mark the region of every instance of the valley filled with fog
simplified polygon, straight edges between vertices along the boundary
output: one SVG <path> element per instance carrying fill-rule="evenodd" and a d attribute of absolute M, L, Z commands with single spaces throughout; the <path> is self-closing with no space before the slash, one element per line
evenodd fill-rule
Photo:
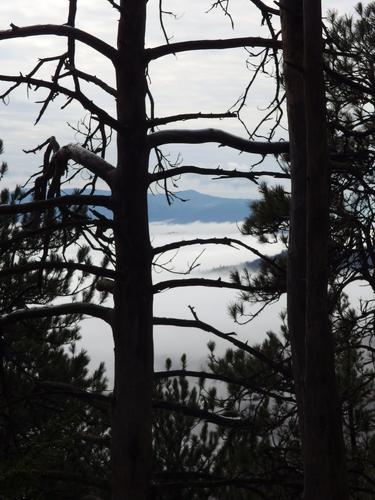
<path fill-rule="evenodd" d="M 268 330 L 278 331 L 280 323 L 279 313 L 286 308 L 284 298 L 269 307 L 249 324 L 245 325 L 235 324 L 228 311 L 228 306 L 236 300 L 239 292 L 225 288 L 188 287 L 163 291 L 155 295 L 154 306 L 154 316 L 193 319 L 189 306 L 194 307 L 199 319 L 226 333 L 235 332 L 240 340 L 246 341 L 251 345 L 262 341 Z M 154 272 L 154 283 L 171 279 L 182 279 L 186 276 L 174 274 L 180 272 L 185 272 L 194 261 L 199 265 L 191 272 L 190 277 L 201 277 L 228 281 L 231 271 L 259 258 L 248 250 L 229 247 L 225 245 L 196 245 L 164 254 L 158 260 Z M 155 350 L 155 369 L 163 369 L 167 357 L 171 357 L 174 367 L 179 367 L 179 361 L 182 354 L 186 352 L 189 369 L 200 369 L 204 364 L 208 356 L 207 341 L 215 340 L 217 354 L 222 354 L 230 346 L 229 342 L 197 329 L 180 328 L 165 326 L 155 326 L 154 336 Z M 188 224 L 173 224 L 161 222 L 150 224 L 151 238 L 153 246 L 160 246 L 174 241 L 198 238 L 225 237 L 237 239 L 270 255 L 274 255 L 282 249 L 281 245 L 261 245 L 252 237 L 241 235 L 238 222 L 210 223 L 195 222 Z M 82 345 L 89 353 L 93 368 L 101 361 L 105 362 L 107 369 L 107 376 L 112 384 L 113 358 L 113 345 L 110 328 L 103 322 L 97 319 L 87 319 L 82 322 Z M 259 305 L 252 308 L 254 312 Z"/>

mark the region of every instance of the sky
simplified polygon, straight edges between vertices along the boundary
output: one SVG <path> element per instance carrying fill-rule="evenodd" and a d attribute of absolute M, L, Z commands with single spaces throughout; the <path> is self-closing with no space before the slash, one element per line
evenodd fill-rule
<path fill-rule="evenodd" d="M 157 116 L 188 112 L 226 112 L 242 94 L 251 74 L 246 65 L 246 53 L 243 48 L 223 51 L 202 51 L 169 56 L 151 64 L 149 71 L 152 91 L 154 95 Z M 24 154 L 21 150 L 32 148 L 54 134 L 60 143 L 76 142 L 81 139 L 68 125 L 76 126 L 85 116 L 84 110 L 78 105 L 72 104 L 63 110 L 59 109 L 66 101 L 62 98 L 57 99 L 37 126 L 33 127 L 40 105 L 35 102 L 46 96 L 46 90 L 28 94 L 24 86 L 16 91 L 1 109 L 0 134 L 5 146 L 4 160 L 8 162 L 10 170 L 5 182 L 10 186 L 24 182 L 25 178 L 36 170 L 40 163 L 40 158 Z M 209 10 L 213 0 L 164 0 L 164 9 L 176 15 L 165 17 L 165 25 L 172 42 L 192 39 L 209 38 L 228 38 L 234 36 L 268 36 L 267 29 L 261 26 L 259 13 L 249 0 L 231 0 L 230 7 L 235 29 L 219 8 Z M 32 69 L 39 58 L 63 53 L 65 49 L 64 39 L 56 37 L 37 37 L 0 42 L 1 74 L 26 73 Z M 7 29 L 11 23 L 21 26 L 36 24 L 65 22 L 68 0 L 33 0 L 31 9 L 29 0 L 14 0 L 0 3 L 0 29 Z M 190 147 L 171 147 L 167 149 L 173 161 L 181 151 L 185 163 L 209 167 L 223 167 L 245 169 L 259 160 L 258 156 L 234 152 L 227 148 L 218 148 L 216 144 Z M 77 26 L 115 45 L 117 13 L 106 0 L 79 0 Z M 223 196 L 253 198 L 257 191 L 256 186 L 247 181 L 237 180 L 212 182 L 208 179 L 189 175 L 180 181 L 180 189 L 194 189 Z M 252 89 L 242 116 L 251 129 L 263 114 L 274 88 L 274 79 L 263 77 Z M 114 83 L 114 74 L 111 65 L 93 51 L 80 44 L 77 49 L 77 59 L 81 69 L 93 73 L 109 83 Z M 152 47 L 164 43 L 157 15 L 158 0 L 148 0 L 147 46 Z M 223 121 L 207 120 L 188 122 L 173 127 L 203 128 L 209 126 L 219 127 L 245 137 L 246 133 L 235 118 Z M 91 84 L 84 88 L 90 97 L 110 112 L 114 113 L 114 102 Z M 353 2 L 349 0 L 325 0 L 323 4 L 323 12 L 330 8 L 337 8 L 340 12 L 351 11 Z M 267 158 L 262 167 L 271 169 L 275 167 L 273 158 Z M 46 66 L 41 75 L 48 79 L 52 73 L 52 66 Z M 115 163 L 116 159 L 113 148 L 109 153 L 108 159 Z M 282 131 L 276 139 L 286 135 Z M 5 89 L 4 84 L 0 84 L 0 89 Z"/>
<path fill-rule="evenodd" d="M 252 74 L 246 63 L 246 53 L 243 48 L 223 51 L 205 51 L 169 56 L 150 65 L 149 74 L 157 116 L 189 112 L 226 112 L 242 94 Z M 71 142 L 79 142 L 80 138 L 69 125 L 76 127 L 86 114 L 79 105 L 73 104 L 62 110 L 63 98 L 56 99 L 39 124 L 33 126 L 40 106 L 37 102 L 45 97 L 45 91 L 29 93 L 21 86 L 5 103 L 1 103 L 0 137 L 4 142 L 4 159 L 9 165 L 9 173 L 2 182 L 3 187 L 22 183 L 36 171 L 42 159 L 34 155 L 25 155 L 22 150 L 33 148 L 54 134 L 61 145 Z M 172 42 L 203 38 L 227 38 L 235 36 L 268 36 L 266 28 L 261 26 L 259 14 L 249 0 L 231 0 L 230 6 L 235 26 L 235 30 L 219 9 L 209 10 L 213 0 L 164 0 L 164 9 L 175 13 L 176 17 L 166 16 L 166 28 Z M 188 305 L 196 306 L 201 319 L 208 322 L 213 321 L 219 329 L 233 331 L 234 326 L 228 317 L 228 304 L 236 298 L 231 291 L 199 289 L 164 292 L 155 298 L 156 315 L 170 315 L 171 309 L 181 317 L 189 317 Z M 28 73 L 40 58 L 61 54 L 65 49 L 64 39 L 55 37 L 38 37 L 0 42 L 0 74 Z M 11 23 L 20 26 L 49 23 L 61 24 L 66 22 L 68 0 L 33 0 L 31 8 L 30 0 L 0 1 L 0 29 L 7 29 Z M 206 342 L 211 338 L 202 332 L 195 332 L 193 336 L 159 327 L 155 331 L 156 367 L 161 368 L 167 355 L 177 359 L 182 352 L 188 352 L 189 366 L 199 368 L 207 356 Z M 260 158 L 253 155 L 243 154 L 213 145 L 190 146 L 167 148 L 173 161 L 181 151 L 184 164 L 212 167 L 247 169 Z M 117 13 L 106 0 L 79 0 L 77 26 L 115 45 Z M 187 176 L 179 181 L 179 189 L 195 189 L 199 191 L 227 197 L 252 198 L 257 197 L 257 185 L 239 179 L 227 181 Z M 160 244 L 174 239 L 195 237 L 210 234 L 240 237 L 237 225 L 210 225 L 197 223 L 186 226 L 150 226 L 154 241 Z M 84 320 L 83 325 L 83 346 L 87 347 L 94 364 L 103 359 L 108 363 L 110 379 L 113 344 L 109 328 L 96 320 Z M 271 97 L 274 86 L 273 78 L 262 77 L 252 89 L 242 116 L 250 128 L 257 123 Z M 278 314 L 286 304 L 282 300 L 251 325 L 237 329 L 239 337 L 252 343 L 261 341 L 268 329 L 277 330 L 279 323 Z M 95 74 L 111 85 L 115 81 L 112 66 L 90 49 L 79 44 L 77 48 L 77 60 L 82 70 Z M 203 271 L 222 265 L 237 265 L 252 258 L 247 254 L 216 247 L 201 257 Z M 148 0 L 147 47 L 164 44 L 157 13 L 158 0 Z M 235 119 L 225 121 L 203 120 L 172 126 L 193 128 L 216 127 L 246 137 L 244 129 Z M 92 85 L 86 85 L 85 90 L 89 97 L 97 102 L 110 113 L 114 113 L 114 102 Z M 341 13 L 351 12 L 355 3 L 350 0 L 325 0 L 322 11 L 335 8 Z M 191 248 L 173 264 L 179 269 L 197 256 L 197 249 Z M 271 169 L 277 167 L 271 157 L 264 162 L 261 169 Z M 48 79 L 52 73 L 52 66 L 46 66 L 40 75 Z M 114 148 L 108 152 L 108 160 L 116 164 Z M 287 137 L 285 132 L 280 132 L 276 139 Z M 221 353 L 226 346 L 219 342 Z M 0 83 L 0 91 L 7 87 Z"/>

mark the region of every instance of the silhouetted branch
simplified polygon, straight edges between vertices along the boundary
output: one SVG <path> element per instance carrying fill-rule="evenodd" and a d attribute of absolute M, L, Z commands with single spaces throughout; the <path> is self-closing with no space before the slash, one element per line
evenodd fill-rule
<path fill-rule="evenodd" d="M 112 312 L 111 308 L 100 306 L 95 304 L 79 302 L 67 304 L 61 304 L 50 306 L 37 307 L 26 309 L 20 309 L 5 315 L 0 316 L 0 326 L 16 323 L 23 320 L 29 320 L 49 317 L 71 315 L 86 315 L 98 318 L 110 324 L 111 324 Z"/>
<path fill-rule="evenodd" d="M 154 373 L 154 377 L 156 380 L 174 377 L 190 377 L 202 379 L 207 379 L 225 382 L 225 383 L 237 385 L 248 388 L 254 392 L 279 400 L 286 401 L 295 404 L 296 402 L 294 398 L 286 396 L 283 394 L 279 394 L 268 391 L 263 388 L 255 381 L 251 381 L 251 377 L 247 378 L 236 378 L 221 374 L 210 372 L 198 371 L 184 370 L 173 370 L 159 371 Z"/>
<path fill-rule="evenodd" d="M 169 410 L 206 421 L 223 427 L 244 429 L 252 426 L 252 419 L 246 419 L 226 417 L 220 415 L 206 410 L 203 410 L 198 407 L 192 407 L 171 401 L 161 400 L 153 400 L 153 407 L 155 408 Z"/>
<path fill-rule="evenodd" d="M 289 152 L 289 143 L 284 141 L 276 142 L 262 142 L 252 141 L 230 134 L 219 129 L 208 128 L 199 130 L 169 130 L 154 132 L 148 136 L 148 146 L 152 148 L 165 144 L 179 143 L 186 144 L 196 144 L 213 142 L 218 143 L 222 146 L 227 146 L 245 152 L 264 155 L 269 154 L 280 154 Z"/>
<path fill-rule="evenodd" d="M 261 352 L 257 349 L 250 346 L 246 343 L 238 340 L 234 338 L 235 332 L 225 333 L 218 330 L 211 325 L 200 320 L 196 317 L 192 320 L 187 319 L 154 317 L 153 321 L 154 325 L 165 326 L 173 326 L 185 328 L 196 328 L 205 331 L 225 340 L 258 359 L 273 370 L 285 376 L 288 380 L 291 378 L 291 374 L 289 370 L 277 363 L 276 363 L 268 358 Z"/>
<path fill-rule="evenodd" d="M 89 170 L 95 175 L 106 181 L 110 185 L 114 173 L 116 169 L 108 162 L 87 149 L 78 144 L 68 144 L 68 145 L 61 147 L 54 156 L 57 159 L 63 161 L 73 160 L 77 163 L 83 166 Z"/>
<path fill-rule="evenodd" d="M 112 199 L 110 196 L 94 195 L 68 195 L 39 201 L 36 201 L 11 205 L 0 205 L 0 215 L 8 215 L 26 213 L 43 210 L 56 207 L 62 207 L 72 205 L 85 206 L 89 205 L 102 206 L 109 208 L 112 208 Z"/>
<path fill-rule="evenodd" d="M 225 49 L 247 47 L 255 47 L 281 49 L 282 45 L 280 41 L 258 37 L 242 37 L 240 38 L 206 40 L 194 40 L 167 44 L 152 48 L 146 49 L 146 59 L 149 61 L 171 54 L 187 51 L 221 49 Z"/>
<path fill-rule="evenodd" d="M 263 14 L 267 13 L 270 14 L 277 16 L 281 15 L 280 14 L 280 11 L 265 4 L 263 1 L 259 0 L 250 0 L 258 9 L 262 11 Z M 273 2 L 277 4 L 279 3 L 277 2 Z"/>
<path fill-rule="evenodd" d="M 46 390 L 49 394 L 54 393 L 76 397 L 81 400 L 94 401 L 102 402 L 107 404 L 111 402 L 111 395 L 106 395 L 101 393 L 95 392 L 91 392 L 80 388 L 72 384 L 65 383 L 52 381 L 42 381 L 37 383 L 37 386 Z"/>
<path fill-rule="evenodd" d="M 68 64 L 66 64 L 66 68 L 68 69 L 68 73 L 61 75 L 61 79 L 65 76 L 71 75 L 75 75 L 80 78 L 88 82 L 96 85 L 106 92 L 114 97 L 118 96 L 117 95 L 117 90 L 112 87 L 98 77 L 72 67 Z"/>
<path fill-rule="evenodd" d="M 87 110 L 98 117 L 102 122 L 116 130 L 118 129 L 118 122 L 105 111 L 96 105 L 80 91 L 69 89 L 58 84 L 54 81 L 51 82 L 35 78 L 32 78 L 27 75 L 0 75 L 0 81 L 14 82 L 18 84 L 26 83 L 25 84 L 34 86 L 37 88 L 46 88 L 57 94 L 59 93 L 77 101 Z M 16 87 L 12 87 L 1 95 L 0 98 L 3 99 Z M 38 121 L 45 107 L 44 105 L 37 121 Z M 45 103 L 52 99 L 47 99 Z"/>
<path fill-rule="evenodd" d="M 183 287 L 197 286 L 208 287 L 221 288 L 225 288 L 250 292 L 249 286 L 242 285 L 237 283 L 227 282 L 220 279 L 193 278 L 187 278 L 185 279 L 167 280 L 154 284 L 153 289 L 154 293 L 160 293 L 161 291 Z"/>
<path fill-rule="evenodd" d="M 50 35 L 68 37 L 72 37 L 76 40 L 90 47 L 103 55 L 116 64 L 118 56 L 118 51 L 113 47 L 102 40 L 82 30 L 66 25 L 55 25 L 51 24 L 41 25 L 35 25 L 23 27 L 18 27 L 11 23 L 11 29 L 0 31 L 0 40 L 12 39 L 36 36 Z"/>
<path fill-rule="evenodd" d="M 179 121 L 183 121 L 195 119 L 213 119 L 234 118 L 237 116 L 235 112 L 217 113 L 204 113 L 198 112 L 200 113 L 193 113 L 181 114 L 151 119 L 147 122 L 149 127 L 153 127 L 173 122 Z"/>
<path fill-rule="evenodd" d="M 170 243 L 159 247 L 155 247 L 153 250 L 154 255 L 166 252 L 171 250 L 175 250 L 187 246 L 197 245 L 216 244 L 221 244 L 229 246 L 235 248 L 234 245 L 239 246 L 251 252 L 278 269 L 283 271 L 273 258 L 267 256 L 263 254 L 253 247 L 246 244 L 239 240 L 225 237 L 223 238 L 198 238 L 191 240 L 182 240 Z"/>
<path fill-rule="evenodd" d="M 275 178 L 290 179 L 290 175 L 282 172 L 268 171 L 254 171 L 246 172 L 235 170 L 230 170 L 219 168 L 206 168 L 187 165 L 173 168 L 166 170 L 153 173 L 149 175 L 150 182 L 156 182 L 165 179 L 185 174 L 194 174 L 212 176 L 217 179 L 242 178 L 250 180 L 256 183 L 260 177 L 267 176 Z"/>
<path fill-rule="evenodd" d="M 80 271 L 98 276 L 103 276 L 111 278 L 116 278 L 116 272 L 112 270 L 97 266 L 84 264 L 73 262 L 38 261 L 36 262 L 30 262 L 26 264 L 6 268 L 0 270 L 0 280 L 8 276 L 23 274 L 35 271 L 52 270 Z"/>

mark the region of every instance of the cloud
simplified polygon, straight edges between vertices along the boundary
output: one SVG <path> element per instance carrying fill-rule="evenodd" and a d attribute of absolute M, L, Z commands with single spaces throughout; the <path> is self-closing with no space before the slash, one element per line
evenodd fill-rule
<path fill-rule="evenodd" d="M 152 89 L 155 97 L 157 114 L 161 116 L 169 114 L 194 111 L 215 112 L 226 111 L 242 93 L 251 75 L 245 64 L 246 52 L 242 49 L 224 51 L 200 52 L 168 57 L 152 64 L 150 70 Z M 57 100 L 37 127 L 31 126 L 40 108 L 32 102 L 41 99 L 47 94 L 42 90 L 36 94 L 31 93 L 29 102 L 24 89 L 14 95 L 5 111 L 7 120 L 0 123 L 0 136 L 5 142 L 7 160 L 15 173 L 7 177 L 11 183 L 34 170 L 35 159 L 21 155 L 21 147 L 31 147 L 45 140 L 46 136 L 56 135 L 62 143 L 76 141 L 75 134 L 66 126 L 66 122 L 76 124 L 85 114 L 79 105 L 71 106 L 62 112 L 59 108 L 65 103 L 63 98 Z M 175 41 L 181 40 L 266 34 L 265 28 L 260 26 L 260 16 L 248 0 L 233 1 L 233 16 L 237 26 L 233 31 L 229 21 L 218 8 L 208 13 L 211 1 L 191 0 L 184 2 L 174 0 L 164 1 L 164 9 L 177 12 L 177 19 L 167 16 L 165 20 L 167 29 Z M 1 42 L 2 60 L 2 72 L 10 74 L 27 73 L 34 65 L 38 58 L 62 53 L 65 49 L 65 42 L 63 38 L 43 36 L 18 40 Z M 15 0 L 11 2 L 1 2 L 0 13 L 4 28 L 12 22 L 19 26 L 46 23 L 65 23 L 67 14 L 67 0 L 55 0 L 52 7 L 51 2 L 46 0 L 34 0 L 32 10 L 27 0 Z M 78 7 L 77 26 L 105 39 L 115 45 L 118 13 L 105 1 L 80 0 Z M 184 157 L 192 157 L 197 164 L 225 166 L 227 161 L 234 162 L 238 161 L 238 152 L 229 152 L 228 148 L 198 147 L 181 147 Z M 114 83 L 114 70 L 102 57 L 80 43 L 77 49 L 77 58 L 83 69 L 101 77 L 109 83 Z M 255 88 L 246 111 L 251 123 L 255 123 L 261 113 L 258 108 L 263 105 L 272 88 L 273 82 L 265 80 L 261 87 Z M 150 47 L 164 42 L 157 15 L 158 2 L 150 0 L 148 4 L 147 42 Z M 221 127 L 233 133 L 244 135 L 244 131 L 235 120 L 221 121 L 190 122 L 175 126 L 201 127 L 212 126 Z M 114 112 L 115 104 L 93 85 L 85 86 L 90 99 L 97 101 L 108 111 Z M 231 181 L 226 189 L 228 194 L 238 195 L 239 184 Z M 197 181 L 190 179 L 193 186 L 199 184 L 205 191 L 209 190 L 209 178 Z M 42 70 L 42 77 L 49 79 L 53 70 L 51 65 Z M 223 192 L 223 188 L 218 189 L 216 182 L 212 192 Z M 197 153 L 189 154 L 194 149 Z"/>

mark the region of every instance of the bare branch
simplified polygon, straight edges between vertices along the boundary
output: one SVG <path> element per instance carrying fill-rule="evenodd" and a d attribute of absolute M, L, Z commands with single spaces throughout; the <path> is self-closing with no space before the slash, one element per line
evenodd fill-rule
<path fill-rule="evenodd" d="M 6 250 L 28 238 L 38 237 L 46 234 L 52 235 L 53 232 L 77 228 L 83 228 L 92 226 L 98 228 L 101 232 L 112 226 L 111 221 L 87 219 L 84 220 L 78 216 L 77 220 L 71 220 L 59 223 L 51 223 L 46 226 L 38 227 L 35 229 L 27 229 L 18 231 L 15 236 L 7 239 L 7 241 L 2 243 L 0 253 L 5 252 Z"/>
<path fill-rule="evenodd" d="M 90 392 L 82 389 L 72 384 L 65 383 L 52 381 L 43 381 L 37 383 L 37 386 L 42 388 L 48 391 L 48 393 L 52 393 L 51 392 L 64 395 L 69 395 L 83 400 L 104 402 L 108 404 L 111 400 L 111 396 L 96 392 Z"/>
<path fill-rule="evenodd" d="M 35 307 L 27 309 L 20 309 L 5 315 L 0 316 L 0 326 L 16 323 L 23 320 L 29 320 L 49 317 L 71 315 L 85 315 L 101 319 L 111 325 L 112 317 L 112 309 L 107 307 L 101 306 L 95 304 L 79 302 L 62 304 L 50 306 Z"/>
<path fill-rule="evenodd" d="M 67 161 L 70 159 L 90 170 L 95 175 L 106 181 L 110 186 L 113 175 L 116 169 L 108 162 L 87 149 L 78 144 L 68 144 L 68 145 L 61 147 L 54 156 L 57 160 Z"/>
<path fill-rule="evenodd" d="M 148 144 L 150 148 L 156 147 L 165 144 L 179 143 L 186 144 L 192 144 L 209 143 L 213 142 L 218 143 L 222 146 L 227 146 L 245 152 L 264 155 L 269 154 L 281 154 L 289 152 L 289 143 L 284 141 L 276 142 L 262 142 L 252 141 L 230 134 L 219 129 L 208 128 L 199 130 L 168 130 L 151 133 L 148 137 Z"/>
<path fill-rule="evenodd" d="M 112 270 L 103 268 L 98 266 L 84 264 L 73 262 L 38 261 L 34 262 L 30 262 L 26 264 L 7 268 L 0 270 L 0 280 L 6 277 L 35 271 L 48 270 L 63 270 L 72 271 L 76 270 L 92 274 L 96 276 L 100 276 L 114 278 L 116 277 L 116 272 Z"/>
<path fill-rule="evenodd" d="M 98 117 L 98 119 L 116 130 L 118 129 L 118 122 L 104 110 L 95 104 L 81 92 L 76 90 L 72 90 L 57 84 L 55 81 L 50 82 L 45 80 L 32 78 L 27 75 L 0 75 L 0 81 L 14 82 L 19 85 L 23 83 L 34 86 L 37 88 L 46 88 L 57 94 L 59 93 L 77 101 L 87 110 Z M 13 87 L 2 94 L 0 98 L 3 99 L 16 87 Z M 38 121 L 40 118 L 41 114 L 39 114 Z"/>
<path fill-rule="evenodd" d="M 63 196 L 39 201 L 9 205 L 0 205 L 0 215 L 8 215 L 33 212 L 36 211 L 43 210 L 55 207 L 62 207 L 72 205 L 80 205 L 78 206 L 88 205 L 103 206 L 108 208 L 112 208 L 112 199 L 110 196 L 92 195 L 67 195 Z"/>
<path fill-rule="evenodd" d="M 204 113 L 198 112 L 200 113 L 193 113 L 181 114 L 151 119 L 147 123 L 150 128 L 157 126 L 162 125 L 173 122 L 179 121 L 183 121 L 195 119 L 213 119 L 234 118 L 238 115 L 234 112 L 218 113 Z"/>
<path fill-rule="evenodd" d="M 183 287 L 198 286 L 206 287 L 223 288 L 227 288 L 236 290 L 240 290 L 248 292 L 250 291 L 249 286 L 247 286 L 235 283 L 222 281 L 221 279 L 217 279 L 195 278 L 188 278 L 184 279 L 180 279 L 163 281 L 155 284 L 153 288 L 154 293 L 159 293 L 165 290 Z"/>
<path fill-rule="evenodd" d="M 246 172 L 235 170 L 228 170 L 220 168 L 206 168 L 187 165 L 153 173 L 149 175 L 150 183 L 177 176 L 184 174 L 194 174 L 212 176 L 217 179 L 240 178 L 251 180 L 256 183 L 260 177 L 267 176 L 275 178 L 290 179 L 290 175 L 282 172 L 268 171 L 252 171 Z"/>
<path fill-rule="evenodd" d="M 107 0 L 112 6 L 114 8 L 120 12 L 122 12 L 122 10 L 120 6 L 121 5 L 119 5 L 113 0 Z"/>
<path fill-rule="evenodd" d="M 93 83 L 109 94 L 116 98 L 117 92 L 115 88 L 112 87 L 96 76 L 77 69 L 72 67 L 67 63 L 66 66 L 68 72 L 60 76 L 60 79 L 71 74 L 76 76 L 90 83 Z"/>
<path fill-rule="evenodd" d="M 278 16 L 280 15 L 280 11 L 265 4 L 263 1 L 259 0 L 251 0 L 252 3 L 260 10 L 265 14 L 270 14 Z M 275 2 L 276 4 L 279 2 Z"/>
<path fill-rule="evenodd" d="M 280 41 L 272 39 L 257 37 L 243 37 L 239 38 L 222 39 L 206 40 L 194 40 L 182 42 L 172 43 L 152 48 L 146 49 L 146 59 L 149 61 L 162 57 L 166 55 L 173 54 L 185 51 L 203 50 L 222 49 L 249 47 L 257 47 L 266 48 L 281 49 L 282 45 Z"/>
<path fill-rule="evenodd" d="M 160 282 L 153 285 L 153 293 L 159 293 L 162 291 L 174 288 L 197 286 L 221 288 L 227 288 L 236 290 L 240 290 L 248 292 L 250 291 L 248 286 L 230 282 L 226 282 L 219 279 L 215 280 L 203 278 L 187 278 L 183 279 L 169 280 Z M 114 286 L 114 281 L 103 277 L 98 283 L 96 288 L 100 291 L 104 291 L 113 292 Z"/>
<path fill-rule="evenodd" d="M 153 321 L 154 325 L 165 326 L 173 326 L 187 328 L 196 328 L 205 331 L 225 340 L 258 359 L 276 372 L 280 373 L 288 379 L 292 378 L 289 369 L 288 369 L 268 358 L 261 352 L 257 349 L 250 346 L 246 343 L 238 340 L 234 338 L 235 332 L 225 333 L 220 331 L 211 325 L 200 320 L 195 316 L 193 320 L 187 319 L 159 317 L 154 317 Z"/>
<path fill-rule="evenodd" d="M 267 256 L 263 254 L 253 247 L 246 244 L 239 240 L 225 237 L 223 238 L 218 238 L 198 238 L 191 240 L 182 240 L 170 243 L 159 247 L 155 247 L 153 250 L 154 255 L 164 253 L 168 251 L 175 250 L 187 246 L 197 245 L 216 244 L 221 244 L 233 247 L 235 245 L 239 246 L 248 250 L 263 260 L 280 270 L 283 271 L 273 258 Z"/>
<path fill-rule="evenodd" d="M 35 25 L 23 27 L 19 27 L 12 24 L 11 29 L 0 31 L 0 40 L 14 39 L 35 36 L 52 35 L 57 36 L 70 37 L 90 47 L 103 55 L 109 59 L 115 64 L 118 58 L 118 51 L 113 47 L 102 40 L 82 30 L 66 25 L 55 25 L 51 24 L 43 25 Z"/>

